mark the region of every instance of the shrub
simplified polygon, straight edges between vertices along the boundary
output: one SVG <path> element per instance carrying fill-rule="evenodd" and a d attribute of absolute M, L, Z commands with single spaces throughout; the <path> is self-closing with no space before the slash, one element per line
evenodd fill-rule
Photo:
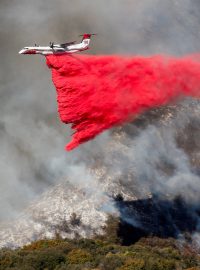
<path fill-rule="evenodd" d="M 171 259 L 167 259 L 151 257 L 149 259 L 145 261 L 145 269 L 152 270 L 172 270 L 176 269 L 176 261 Z"/>
<path fill-rule="evenodd" d="M 108 241 L 97 239 L 61 240 L 63 239 L 45 240 L 37 241 L 21 249 L 12 250 L 8 249 L 0 249 L 0 270 L 54 270 L 92 270 L 96 269 L 101 270 L 172 270 L 179 269 L 196 270 L 200 270 L 200 258 L 197 253 L 181 246 L 181 250 L 175 243 L 175 240 L 170 239 L 161 239 L 154 237 L 150 239 L 143 239 L 130 246 L 122 246 L 121 244 L 113 243 Z"/>
<path fill-rule="evenodd" d="M 143 259 L 132 258 L 129 258 L 125 261 L 125 265 L 119 268 L 118 270 L 133 270 L 131 269 L 137 270 L 141 270 L 145 269 L 145 263 Z"/>
<path fill-rule="evenodd" d="M 76 249 L 72 250 L 72 251 L 68 253 L 67 257 L 69 262 L 69 264 L 84 264 L 86 262 L 92 261 L 92 257 L 90 253 L 85 250 L 79 249 Z"/>
<path fill-rule="evenodd" d="M 14 251 L 7 249 L 2 249 L 0 252 L 0 270 L 6 270 L 4 269 L 11 267 L 9 268 L 14 267 L 22 262 L 23 259 L 22 258 L 18 253 L 18 251 Z"/>
<path fill-rule="evenodd" d="M 107 256 L 102 258 L 101 263 L 99 265 L 100 269 L 105 270 L 113 270 L 122 266 L 124 262 L 124 259 L 122 257 L 115 255 L 107 255 Z"/>
<path fill-rule="evenodd" d="M 57 239 L 48 239 L 48 240 L 46 239 L 33 242 L 30 244 L 23 247 L 23 250 L 36 250 L 43 249 L 51 247 L 55 247 L 59 245 L 64 241 L 61 239 L 55 238 Z"/>
<path fill-rule="evenodd" d="M 53 250 L 45 250 L 47 251 L 42 251 L 32 252 L 27 255 L 24 259 L 24 264 L 27 265 L 32 266 L 34 269 L 39 270 L 43 270 L 46 268 L 49 270 L 54 270 L 55 267 L 62 262 L 65 262 L 66 260 L 65 256 L 61 253 L 59 251 Z"/>

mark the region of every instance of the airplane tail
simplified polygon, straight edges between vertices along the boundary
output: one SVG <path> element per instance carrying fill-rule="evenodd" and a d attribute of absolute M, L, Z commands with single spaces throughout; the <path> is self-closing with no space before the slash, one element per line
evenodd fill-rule
<path fill-rule="evenodd" d="M 82 43 L 84 40 L 89 40 L 90 41 L 92 35 L 98 35 L 96 34 L 90 34 L 86 33 L 82 35 L 79 35 L 83 37 L 82 39 Z"/>

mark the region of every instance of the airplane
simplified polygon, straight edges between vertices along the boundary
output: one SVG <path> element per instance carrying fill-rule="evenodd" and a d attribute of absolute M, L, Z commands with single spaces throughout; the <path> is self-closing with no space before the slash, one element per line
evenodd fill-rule
<path fill-rule="evenodd" d="M 35 43 L 35 46 L 29 47 L 24 47 L 21 51 L 20 49 L 19 54 L 33 54 L 50 55 L 54 54 L 57 55 L 70 54 L 82 51 L 89 49 L 89 45 L 90 41 L 92 35 L 97 35 L 95 34 L 88 34 L 86 33 L 82 35 L 79 35 L 83 37 L 81 43 L 76 43 L 76 41 L 69 42 L 61 44 L 55 44 L 52 42 L 50 42 L 49 46 L 37 46 Z"/>

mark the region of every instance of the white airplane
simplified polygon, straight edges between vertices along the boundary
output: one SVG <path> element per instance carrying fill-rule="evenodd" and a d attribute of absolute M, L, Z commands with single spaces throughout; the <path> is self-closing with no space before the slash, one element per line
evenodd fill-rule
<path fill-rule="evenodd" d="M 92 35 L 97 35 L 95 34 L 84 34 L 79 36 L 83 36 L 81 43 L 75 43 L 75 41 L 61 44 L 55 44 L 52 42 L 51 41 L 49 46 L 37 46 L 35 43 L 35 46 L 29 47 L 24 47 L 21 51 L 20 49 L 19 54 L 33 54 L 50 55 L 54 54 L 56 55 L 69 54 L 78 52 L 83 51 L 89 49 L 89 45 L 90 41 Z"/>

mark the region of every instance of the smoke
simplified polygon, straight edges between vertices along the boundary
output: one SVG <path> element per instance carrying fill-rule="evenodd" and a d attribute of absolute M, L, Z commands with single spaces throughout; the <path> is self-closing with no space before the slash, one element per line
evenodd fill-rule
<path fill-rule="evenodd" d="M 112 187 L 119 185 L 121 189 L 114 188 L 109 192 L 115 195 L 120 194 L 121 200 L 117 205 L 121 217 L 123 221 L 133 226 L 132 234 L 135 236 L 123 242 L 131 244 L 139 235 L 156 235 L 164 237 L 178 237 L 182 236 L 186 233 L 191 233 L 195 246 L 199 246 L 199 191 L 199 183 L 200 179 L 199 170 L 199 153 L 200 145 L 197 139 L 199 135 L 199 129 L 194 133 L 195 128 L 199 125 L 199 116 L 200 112 L 199 101 L 188 99 L 183 102 L 173 105 L 150 111 L 138 117 L 132 124 L 128 124 L 121 128 L 114 129 L 112 133 L 113 141 L 110 145 L 106 145 L 107 152 L 99 166 L 106 169 L 101 173 L 101 181 L 108 181 L 112 182 Z"/>
<path fill-rule="evenodd" d="M 131 174 L 130 181 L 128 184 L 129 192 L 137 194 L 139 198 L 144 198 L 146 194 L 159 194 L 162 196 L 170 196 L 172 199 L 179 195 L 183 196 L 187 202 L 193 202 L 198 203 L 199 197 L 199 150 L 200 146 L 198 140 L 199 129 L 193 134 L 193 130 L 199 123 L 200 106 L 199 101 L 195 101 L 187 98 L 184 102 L 180 102 L 176 105 L 172 105 L 147 112 L 136 119 L 133 123 L 125 125 L 123 129 L 119 128 L 113 131 L 113 144 L 108 148 L 107 144 L 105 148 L 109 149 L 104 157 L 102 166 L 107 165 L 108 170 L 106 174 L 113 176 L 113 179 L 121 179 L 122 182 L 127 182 L 128 178 L 128 173 Z M 196 139 L 197 140 L 193 140 L 192 133 Z"/>
<path fill-rule="evenodd" d="M 72 179 L 78 185 L 87 185 L 87 180 L 91 185 L 96 178 L 93 191 L 98 187 L 96 181 L 112 194 L 122 193 L 125 199 L 144 197 L 149 192 L 159 192 L 163 194 L 166 186 L 168 191 L 172 192 L 172 197 L 181 192 L 179 186 L 182 180 L 173 180 L 162 185 L 159 176 L 169 179 L 163 169 L 167 167 L 164 159 L 159 160 L 158 149 L 162 152 L 167 160 L 173 160 L 179 173 L 181 173 L 180 165 L 173 156 L 175 151 L 177 159 L 181 158 L 186 165 L 185 174 L 187 178 L 183 182 L 185 197 L 187 201 L 187 186 L 192 193 L 193 180 L 196 188 L 196 173 L 199 167 L 199 145 L 197 141 L 199 130 L 198 118 L 193 119 L 189 116 L 199 111 L 199 105 L 195 103 L 190 110 L 191 104 L 185 106 L 179 118 L 168 127 L 168 117 L 173 111 L 173 107 L 169 107 L 169 112 L 162 112 L 161 108 L 152 118 L 150 113 L 146 119 L 137 120 L 146 127 L 137 126 L 138 122 L 105 133 L 72 152 L 68 153 L 62 150 L 70 130 L 60 123 L 57 117 L 55 94 L 45 62 L 41 57 L 27 57 L 16 54 L 22 47 L 36 43 L 41 45 L 46 44 L 50 41 L 63 42 L 77 39 L 77 35 L 86 32 L 96 32 L 100 34 L 92 41 L 90 54 L 121 54 L 148 55 L 157 54 L 184 55 L 199 51 L 200 37 L 199 26 L 200 28 L 199 14 L 200 4 L 198 0 L 180 0 L 174 1 L 148 0 L 122 1 L 118 0 L 104 1 L 84 1 L 76 0 L 72 2 L 63 0 L 55 1 L 51 0 L 28 2 L 24 0 L 13 0 L 9 1 L 1 0 L 0 5 L 0 20 L 1 24 L 0 35 L 1 44 L 0 87 L 0 129 L 1 139 L 0 143 L 1 151 L 0 161 L 1 167 L 0 174 L 1 180 L 0 184 L 1 198 L 0 220 L 5 221 L 16 216 L 44 191 L 60 182 L 60 180 L 73 174 L 77 176 L 76 181 Z M 160 138 L 157 134 L 161 134 L 169 142 L 160 145 L 155 144 L 155 137 Z M 160 131 L 158 116 L 162 115 L 165 120 L 165 133 Z M 173 171 L 173 165 L 171 161 L 166 172 L 171 175 Z M 58 207 L 56 211 L 51 213 L 52 219 L 57 220 Z M 95 174 L 91 177 L 84 177 L 87 172 L 93 170 Z M 149 184 L 154 175 L 156 180 L 154 185 Z M 179 131 L 180 122 L 184 124 Z M 8 235 L 12 238 L 12 234 L 10 230 Z M 144 168 L 145 174 L 140 175 Z M 134 156 L 137 149 L 137 158 Z M 152 159 L 152 164 L 149 159 L 149 155 Z M 144 141 L 146 150 L 143 149 Z M 152 176 L 147 178 L 147 173 Z M 174 192 L 169 187 L 173 186 Z M 192 178 L 189 178 L 189 171 Z M 68 205 L 67 200 L 64 205 Z M 145 128 L 147 133 L 145 137 Z"/>
<path fill-rule="evenodd" d="M 132 152 L 131 164 L 134 171 L 134 181 L 140 186 L 144 186 L 147 193 L 159 194 L 161 196 L 169 196 L 170 199 L 173 199 L 180 195 L 184 198 L 187 203 L 199 203 L 199 176 L 192 168 L 188 157 L 182 149 L 177 147 L 173 130 L 166 127 L 157 128 L 154 126 L 149 125 L 134 141 L 134 146 L 127 150 L 129 153 L 129 159 L 131 156 L 130 150 Z"/>

